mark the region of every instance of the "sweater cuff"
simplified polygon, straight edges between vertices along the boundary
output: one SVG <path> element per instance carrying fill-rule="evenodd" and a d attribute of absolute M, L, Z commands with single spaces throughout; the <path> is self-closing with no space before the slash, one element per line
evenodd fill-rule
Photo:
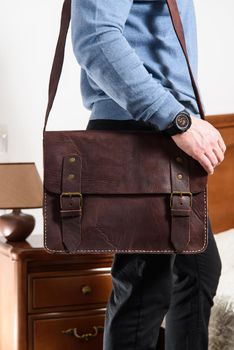
<path fill-rule="evenodd" d="M 178 102 L 174 96 L 170 93 L 169 94 L 169 91 L 167 96 L 160 105 L 158 109 L 147 119 L 147 123 L 148 122 L 154 125 L 157 129 L 162 130 L 166 129 L 167 127 L 173 120 L 177 114 L 185 109 L 184 105 Z"/>

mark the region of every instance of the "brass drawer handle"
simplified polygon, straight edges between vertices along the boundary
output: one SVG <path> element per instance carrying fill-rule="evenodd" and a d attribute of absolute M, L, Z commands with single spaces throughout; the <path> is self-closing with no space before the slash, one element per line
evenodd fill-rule
<path fill-rule="evenodd" d="M 88 340 L 97 336 L 99 332 L 103 332 L 104 328 L 103 326 L 93 326 L 94 332 L 92 333 L 86 333 L 78 335 L 77 328 L 70 329 L 64 330 L 61 332 L 67 335 L 75 336 L 77 338 L 81 340 L 83 340 L 88 341 Z"/>
<path fill-rule="evenodd" d="M 91 293 L 92 292 L 92 288 L 88 285 L 84 285 L 86 286 L 83 286 L 81 290 L 84 295 L 87 295 Z"/>

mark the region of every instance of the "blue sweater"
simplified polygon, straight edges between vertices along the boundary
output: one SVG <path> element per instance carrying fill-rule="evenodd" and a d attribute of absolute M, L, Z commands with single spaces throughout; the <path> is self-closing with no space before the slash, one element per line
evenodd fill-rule
<path fill-rule="evenodd" d="M 165 0 L 72 0 L 72 41 L 74 53 L 81 68 L 81 79 L 80 84 L 83 103 L 86 108 L 91 110 L 90 119 L 115 119 L 119 120 L 128 119 L 142 120 L 152 123 L 156 128 L 163 130 L 172 121 L 176 114 L 185 108 L 195 116 L 200 117 L 184 56 L 173 28 L 167 5 Z M 193 0 L 177 0 L 184 29 L 188 52 L 195 79 L 197 78 L 197 49 L 196 26 Z"/>

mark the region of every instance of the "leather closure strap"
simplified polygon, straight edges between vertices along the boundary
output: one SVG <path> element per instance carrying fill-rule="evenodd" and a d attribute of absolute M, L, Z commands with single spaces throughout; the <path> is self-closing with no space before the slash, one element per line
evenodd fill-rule
<path fill-rule="evenodd" d="M 78 248 L 81 240 L 81 228 L 82 206 L 81 181 L 81 176 L 82 162 L 81 157 L 76 154 L 64 156 L 63 160 L 62 171 L 62 192 L 60 196 L 60 213 L 62 229 L 62 236 L 63 242 L 65 246 L 69 251 L 69 252 L 74 251 Z"/>
<path fill-rule="evenodd" d="M 192 210 L 192 193 L 190 192 L 189 173 L 189 167 L 188 160 L 181 155 L 179 155 L 171 160 L 171 179 L 172 191 L 170 200 L 171 214 L 171 242 L 173 246 L 178 253 L 186 249 L 190 241 L 190 218 Z"/>

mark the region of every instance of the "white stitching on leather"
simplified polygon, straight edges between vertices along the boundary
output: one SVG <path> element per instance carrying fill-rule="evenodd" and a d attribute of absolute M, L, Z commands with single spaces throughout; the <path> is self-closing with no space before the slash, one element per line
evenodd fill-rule
<path fill-rule="evenodd" d="M 175 253 L 175 251 L 173 250 L 144 250 L 140 249 L 120 250 L 117 251 L 109 249 L 99 250 L 78 250 L 74 252 L 71 252 L 67 253 L 66 251 L 62 250 L 55 250 L 48 248 L 47 243 L 47 202 L 46 191 L 44 194 L 45 203 L 44 224 L 45 239 L 44 240 L 44 247 L 49 251 L 54 253 L 58 253 L 60 252 L 64 254 L 71 255 L 82 253 L 110 253 L 114 254 L 118 252 L 119 253 L 127 253 L 125 252 L 134 253 Z M 204 207 L 205 217 L 204 222 L 205 234 L 204 243 L 201 249 L 197 250 L 186 250 L 181 253 L 197 253 L 202 252 L 205 247 L 206 247 L 207 241 L 207 187 L 204 193 Z"/>

